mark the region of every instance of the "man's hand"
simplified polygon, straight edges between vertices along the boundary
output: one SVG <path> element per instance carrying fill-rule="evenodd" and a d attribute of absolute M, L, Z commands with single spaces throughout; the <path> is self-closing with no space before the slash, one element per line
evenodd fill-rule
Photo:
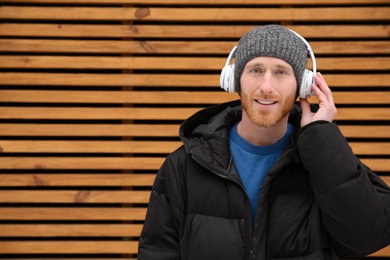
<path fill-rule="evenodd" d="M 317 87 L 313 84 L 311 85 L 312 89 L 317 97 L 319 101 L 319 110 L 315 113 L 311 112 L 310 107 L 310 103 L 304 99 L 300 99 L 301 109 L 302 107 L 302 112 L 301 127 L 302 127 L 310 123 L 315 121 L 324 120 L 330 122 L 332 122 L 337 113 L 337 110 L 335 106 L 333 98 L 332 93 L 325 80 L 321 73 L 317 73 L 314 77 L 315 83 L 316 81 Z"/>

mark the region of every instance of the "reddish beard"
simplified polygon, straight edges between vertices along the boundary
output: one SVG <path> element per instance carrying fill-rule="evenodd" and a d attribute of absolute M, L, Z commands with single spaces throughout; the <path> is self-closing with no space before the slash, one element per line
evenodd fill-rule
<path fill-rule="evenodd" d="M 243 110 L 248 116 L 251 121 L 257 126 L 262 127 L 271 127 L 276 125 L 284 118 L 289 114 L 294 104 L 295 100 L 295 93 L 291 95 L 284 98 L 278 95 L 277 96 L 263 95 L 256 95 L 252 93 L 249 97 L 245 92 L 241 92 L 241 103 Z M 272 106 L 279 106 L 274 109 L 270 109 L 264 110 L 255 105 L 256 99 L 268 100 L 266 99 L 277 100 L 277 104 Z"/>

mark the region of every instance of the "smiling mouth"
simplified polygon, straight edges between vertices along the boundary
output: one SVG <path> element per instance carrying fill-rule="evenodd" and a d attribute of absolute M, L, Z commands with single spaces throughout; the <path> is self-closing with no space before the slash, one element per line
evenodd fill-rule
<path fill-rule="evenodd" d="M 276 101 L 271 101 L 261 100 L 255 99 L 256 102 L 262 105 L 272 105 L 278 102 Z"/>

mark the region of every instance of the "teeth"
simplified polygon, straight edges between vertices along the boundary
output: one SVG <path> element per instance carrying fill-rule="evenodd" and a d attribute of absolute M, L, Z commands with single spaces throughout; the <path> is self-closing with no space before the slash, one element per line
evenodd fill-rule
<path fill-rule="evenodd" d="M 255 100 L 259 103 L 265 105 L 270 105 L 274 103 L 275 102 L 267 101 L 263 101 Z"/>

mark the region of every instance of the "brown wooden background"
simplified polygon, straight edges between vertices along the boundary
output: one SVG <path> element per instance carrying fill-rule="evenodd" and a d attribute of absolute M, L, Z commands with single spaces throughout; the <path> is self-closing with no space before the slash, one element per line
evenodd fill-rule
<path fill-rule="evenodd" d="M 238 98 L 236 94 L 225 94 L 219 87 L 219 74 L 232 47 L 242 35 L 253 27 L 269 23 L 280 23 L 298 32 L 310 42 L 317 59 L 318 70 L 324 74 L 333 91 L 338 110 L 337 121 L 356 154 L 390 185 L 390 0 L 143 0 L 0 0 L 0 178 L 0 258 L 37 259 L 57 258 L 76 259 L 136 259 L 137 243 L 145 214 L 150 190 L 155 175 L 165 156 L 180 145 L 177 135 L 180 122 L 202 107 Z M 390 258 L 390 246 L 370 256 Z"/>

